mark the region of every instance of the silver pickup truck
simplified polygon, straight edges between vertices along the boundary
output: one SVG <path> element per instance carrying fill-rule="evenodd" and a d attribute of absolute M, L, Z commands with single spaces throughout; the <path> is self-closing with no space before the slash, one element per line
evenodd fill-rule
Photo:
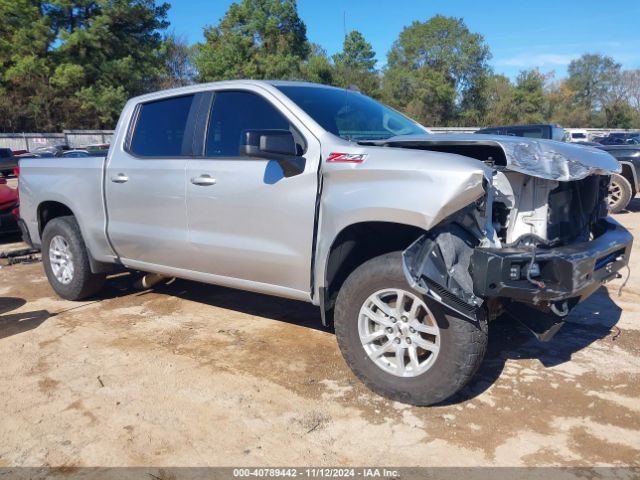
<path fill-rule="evenodd" d="M 320 308 L 322 322 L 333 325 L 342 354 L 356 375 L 371 389 L 390 398 L 417 405 L 438 403 L 461 389 L 474 374 L 486 350 L 489 322 L 504 313 L 528 325 L 540 339 L 549 339 L 575 305 L 586 298 L 628 264 L 632 236 L 607 215 L 606 199 L 609 176 L 620 168 L 614 158 L 600 150 L 551 141 L 481 135 L 433 135 L 413 121 L 357 92 L 299 82 L 232 81 L 192 86 L 133 98 L 124 107 L 107 158 L 24 159 L 20 166 L 21 225 L 26 241 L 42 249 L 45 272 L 54 290 L 63 298 L 77 300 L 96 294 L 110 272 L 122 268 L 187 279 L 312 302 Z"/>

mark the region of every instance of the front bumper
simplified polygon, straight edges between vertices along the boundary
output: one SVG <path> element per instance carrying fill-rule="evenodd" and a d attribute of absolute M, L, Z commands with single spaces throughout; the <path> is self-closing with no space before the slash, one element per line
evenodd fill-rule
<path fill-rule="evenodd" d="M 474 294 L 480 298 L 501 297 L 536 305 L 545 302 L 555 302 L 570 299 L 582 301 L 598 289 L 601 284 L 617 276 L 619 270 L 628 264 L 633 238 L 630 232 L 612 219 L 608 217 L 601 225 L 603 232 L 596 238 L 590 241 L 553 248 L 535 248 L 535 261 L 539 266 L 540 274 L 534 278 L 545 285 L 541 288 L 534 285 L 526 279 L 526 270 L 531 260 L 533 250 L 529 247 L 475 248 L 472 255 L 470 265 Z M 511 278 L 512 268 L 525 274 L 517 280 Z"/>

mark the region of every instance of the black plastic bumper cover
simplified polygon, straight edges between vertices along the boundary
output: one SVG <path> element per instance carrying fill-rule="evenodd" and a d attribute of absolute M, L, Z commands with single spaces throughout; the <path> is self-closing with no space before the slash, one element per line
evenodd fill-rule
<path fill-rule="evenodd" d="M 529 282 L 526 278 L 515 280 L 510 279 L 511 267 L 527 268 L 532 256 L 533 250 L 527 247 L 483 248 L 475 248 L 471 258 L 470 269 L 473 282 L 474 294 L 480 297 L 504 297 L 528 303 L 554 302 L 572 298 L 582 301 L 598 289 L 601 284 L 615 277 L 618 271 L 628 264 L 633 238 L 630 232 L 608 217 L 601 225 L 604 231 L 601 235 L 590 241 L 552 248 L 535 248 L 535 262 L 539 264 L 540 274 L 534 280 L 544 282 L 544 288 L 539 288 Z"/>
<path fill-rule="evenodd" d="M 0 214 L 0 233 L 14 232 L 18 230 L 18 226 L 14 215 L 10 212 Z"/>

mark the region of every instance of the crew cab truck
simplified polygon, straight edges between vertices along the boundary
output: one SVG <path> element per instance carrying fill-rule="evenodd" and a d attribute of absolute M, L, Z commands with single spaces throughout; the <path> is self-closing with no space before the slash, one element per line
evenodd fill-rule
<path fill-rule="evenodd" d="M 125 268 L 307 301 L 319 306 L 322 322 L 333 325 L 341 352 L 357 376 L 373 390 L 389 398 L 419 406 L 442 401 L 463 387 L 479 367 L 486 349 L 490 321 L 504 313 L 524 322 L 542 339 L 550 338 L 573 307 L 617 274 L 628 263 L 632 236 L 607 215 L 606 198 L 609 175 L 618 171 L 618 163 L 605 151 L 546 140 L 478 135 L 431 135 L 417 123 L 357 92 L 308 83 L 273 81 L 231 81 L 193 86 L 146 95 L 130 100 L 122 111 L 107 158 L 24 159 L 21 163 L 20 187 L 22 224 L 27 240 L 42 249 L 44 269 L 53 289 L 64 299 L 78 300 L 96 294 L 113 268 Z"/>

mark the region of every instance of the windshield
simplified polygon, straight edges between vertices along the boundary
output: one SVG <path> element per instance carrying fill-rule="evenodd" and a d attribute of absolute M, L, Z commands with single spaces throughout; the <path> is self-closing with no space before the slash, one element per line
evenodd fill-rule
<path fill-rule="evenodd" d="M 306 86 L 278 86 L 277 88 L 286 95 L 326 130 L 347 140 L 361 140 L 384 139 L 399 135 L 426 134 L 426 130 L 416 123 L 392 109 L 383 105 L 368 97 L 359 93 L 341 89 Z"/>

